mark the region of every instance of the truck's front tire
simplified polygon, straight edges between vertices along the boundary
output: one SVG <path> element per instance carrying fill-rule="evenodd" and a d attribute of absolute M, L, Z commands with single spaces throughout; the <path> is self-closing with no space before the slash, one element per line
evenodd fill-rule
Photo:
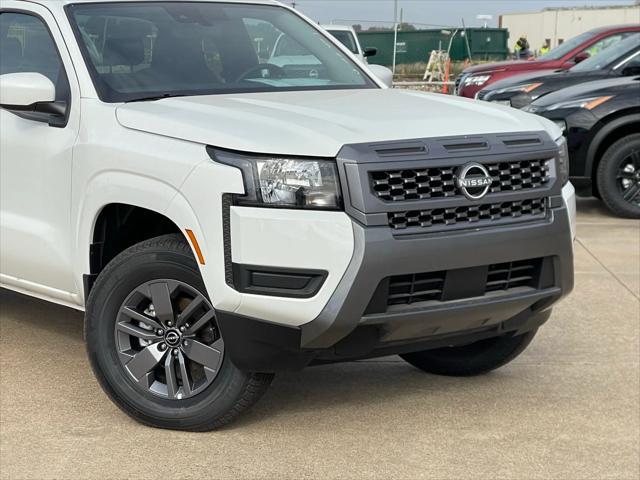
<path fill-rule="evenodd" d="M 534 330 L 518 336 L 508 335 L 486 339 L 467 345 L 456 347 L 447 347 L 400 355 L 403 359 L 420 370 L 437 375 L 463 377 L 481 375 L 501 367 L 512 361 L 526 349 L 533 339 L 538 330 Z"/>
<path fill-rule="evenodd" d="M 190 248 L 181 235 L 168 235 L 149 240 L 129 248 L 109 263 L 99 276 L 88 299 L 85 320 L 85 337 L 90 363 L 101 385 L 110 398 L 126 413 L 142 423 L 155 427 L 194 431 L 212 430 L 227 424 L 250 407 L 259 399 L 271 382 L 274 375 L 242 372 L 225 355 L 224 342 L 217 325 L 214 311 Z"/>

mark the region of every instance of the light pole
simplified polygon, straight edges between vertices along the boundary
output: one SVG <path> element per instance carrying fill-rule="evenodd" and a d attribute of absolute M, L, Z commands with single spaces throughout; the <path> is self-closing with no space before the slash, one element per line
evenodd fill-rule
<path fill-rule="evenodd" d="M 394 34 L 393 57 L 393 62 L 392 71 L 394 75 L 396 71 L 397 51 L 398 29 L 398 0 L 394 0 Z"/>

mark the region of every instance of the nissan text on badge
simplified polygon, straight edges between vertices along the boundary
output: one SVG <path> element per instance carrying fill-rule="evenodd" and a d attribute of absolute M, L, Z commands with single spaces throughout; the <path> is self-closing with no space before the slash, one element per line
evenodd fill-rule
<path fill-rule="evenodd" d="M 551 315 L 553 306 L 573 289 L 574 189 L 568 181 L 567 146 L 559 126 L 540 116 L 465 98 L 390 89 L 381 69 L 365 64 L 326 31 L 291 8 L 271 0 L 209 1 L 2 0 L 0 7 L 0 207 L 2 287 L 85 312 L 85 338 L 90 365 L 106 394 L 122 411 L 148 426 L 203 432 L 226 425 L 249 409 L 265 391 L 276 373 L 322 364 L 397 354 L 421 371 L 450 376 L 481 375 L 503 366 L 521 354 Z M 266 37 L 278 42 L 278 55 L 274 56 Z"/>

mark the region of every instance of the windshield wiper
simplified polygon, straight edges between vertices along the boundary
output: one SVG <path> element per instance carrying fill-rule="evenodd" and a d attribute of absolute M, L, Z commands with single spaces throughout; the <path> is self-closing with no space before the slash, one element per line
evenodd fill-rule
<path fill-rule="evenodd" d="M 156 95 L 145 97 L 136 98 L 131 100 L 126 101 L 125 103 L 142 102 L 151 101 L 155 101 L 170 98 L 184 97 L 187 95 L 183 94 L 179 94 L 165 93 L 166 94 Z"/>

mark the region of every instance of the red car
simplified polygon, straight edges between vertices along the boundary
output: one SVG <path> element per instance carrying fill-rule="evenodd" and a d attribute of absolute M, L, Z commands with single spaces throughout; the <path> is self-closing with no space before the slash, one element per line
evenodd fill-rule
<path fill-rule="evenodd" d="M 631 34 L 640 31 L 640 25 L 630 25 L 614 26 L 598 28 L 581 34 L 563 43 L 544 55 L 532 60 L 507 61 L 473 66 L 465 69 L 456 81 L 456 91 L 459 96 L 474 98 L 478 91 L 490 84 L 503 79 L 523 73 L 539 70 L 548 70 L 567 69 L 591 56 L 591 52 L 597 52 L 614 42 L 618 41 Z"/>

